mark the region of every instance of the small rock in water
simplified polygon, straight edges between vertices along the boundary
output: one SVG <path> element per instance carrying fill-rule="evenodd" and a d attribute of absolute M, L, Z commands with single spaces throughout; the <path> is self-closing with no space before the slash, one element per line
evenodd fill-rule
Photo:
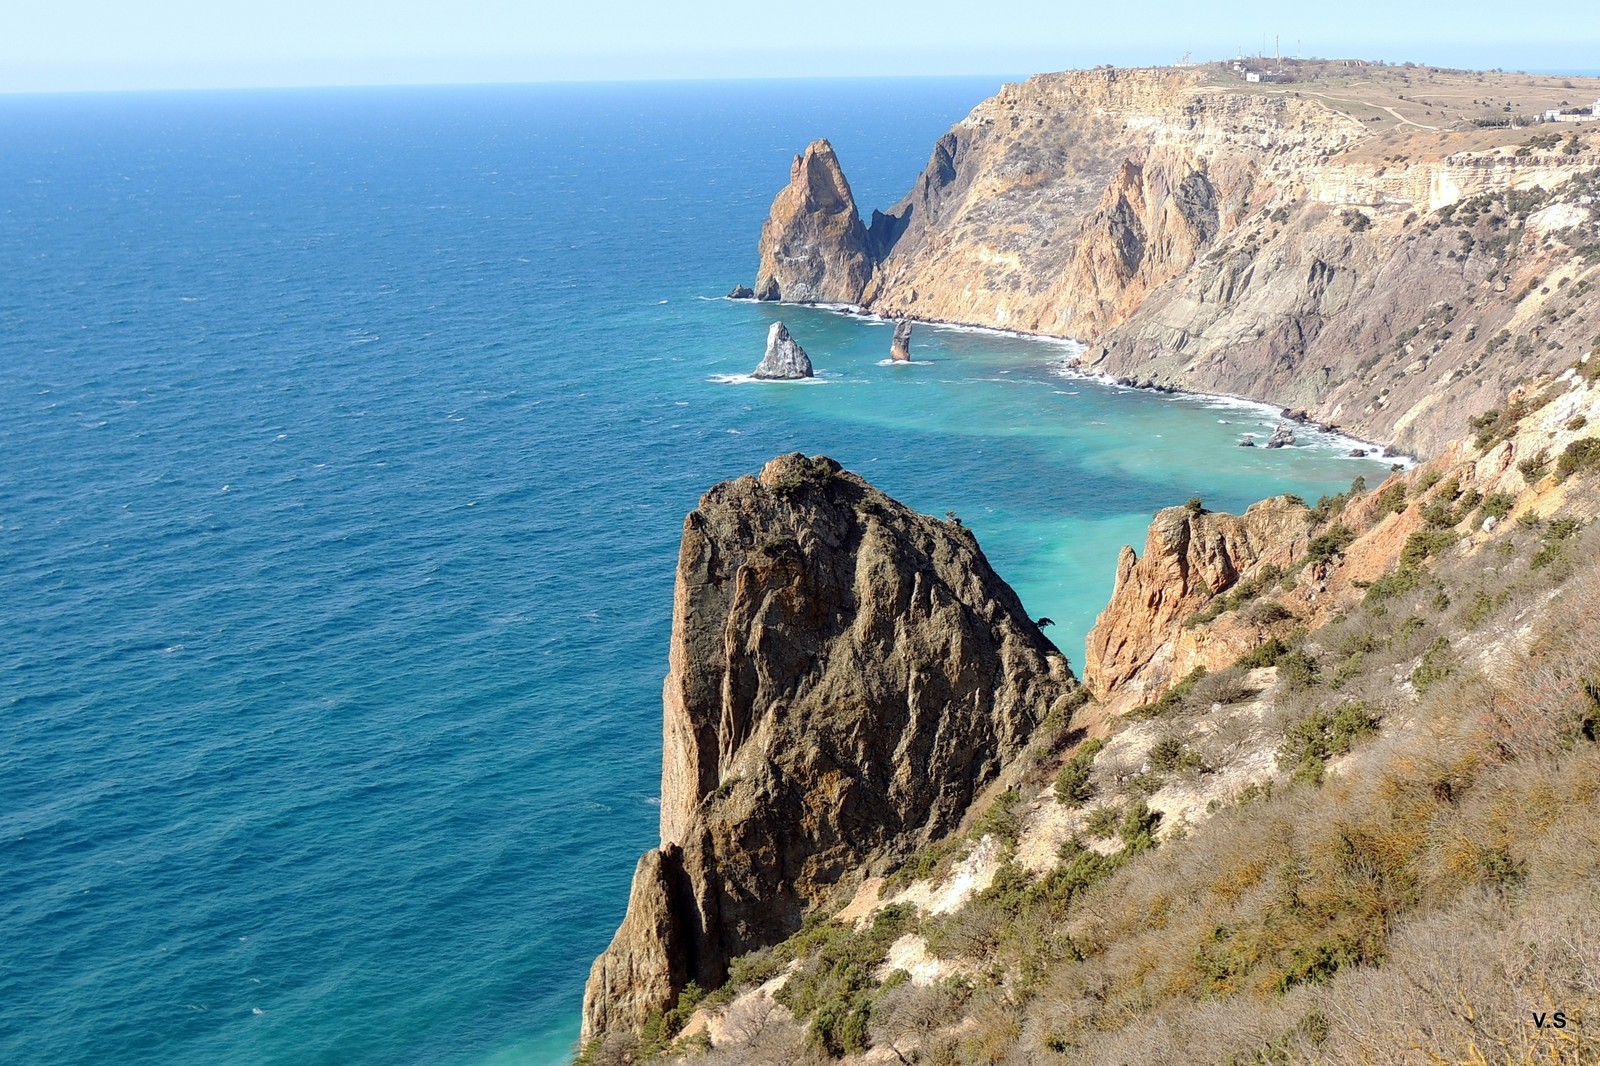
<path fill-rule="evenodd" d="M 770 328 L 764 357 L 751 376 L 759 379 L 778 380 L 794 380 L 814 377 L 813 367 L 804 349 L 795 342 L 782 322 L 774 322 Z"/>
<path fill-rule="evenodd" d="M 1362 448 L 1354 448 L 1349 454 L 1350 457 L 1355 458 L 1365 458 L 1368 454 L 1367 450 Z"/>
<path fill-rule="evenodd" d="M 752 299 L 754 296 L 754 290 L 747 286 L 740 284 L 734 287 L 728 294 L 727 298 L 737 300 Z"/>
<path fill-rule="evenodd" d="M 891 360 L 898 362 L 910 361 L 909 342 L 911 337 L 913 325 L 910 320 L 900 320 L 896 324 L 891 344 Z"/>
<path fill-rule="evenodd" d="M 1296 439 L 1294 433 L 1286 426 L 1279 425 L 1274 431 L 1266 445 L 1268 449 L 1280 448 L 1294 444 Z"/>
<path fill-rule="evenodd" d="M 1237 444 L 1241 447 L 1252 448 L 1256 447 L 1255 443 L 1252 439 L 1248 438 L 1242 438 Z"/>

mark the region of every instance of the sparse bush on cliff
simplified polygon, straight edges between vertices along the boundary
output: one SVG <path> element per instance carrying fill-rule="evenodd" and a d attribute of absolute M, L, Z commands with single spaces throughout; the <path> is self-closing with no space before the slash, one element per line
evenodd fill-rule
<path fill-rule="evenodd" d="M 1315 683 L 1317 674 L 1317 661 L 1303 650 L 1294 650 L 1280 656 L 1277 661 L 1279 683 L 1287 692 L 1296 692 L 1310 687 Z"/>
<path fill-rule="evenodd" d="M 1515 498 L 1512 494 L 1505 492 L 1495 492 L 1484 498 L 1481 504 L 1481 512 L 1485 517 L 1504 518 L 1510 511 L 1515 503 Z"/>
<path fill-rule="evenodd" d="M 1163 773 L 1174 773 L 1189 770 L 1196 770 L 1204 768 L 1204 761 L 1199 754 L 1187 746 L 1182 738 L 1177 736 L 1166 736 L 1157 741 L 1149 750 L 1148 757 L 1151 769 Z"/>
<path fill-rule="evenodd" d="M 1214 597 L 1206 606 L 1186 620 L 1186 625 L 1192 627 L 1207 623 L 1228 612 L 1232 611 L 1253 600 L 1279 580 L 1283 575 L 1282 569 L 1273 564 L 1267 564 L 1248 580 L 1240 582 L 1227 592 Z"/>
<path fill-rule="evenodd" d="M 1328 760 L 1347 754 L 1357 741 L 1378 731 L 1378 718 L 1364 702 L 1350 699 L 1329 711 L 1312 711 L 1285 731 L 1282 747 L 1278 747 L 1278 765 L 1292 771 L 1294 780 L 1315 782 L 1322 781 L 1322 772 Z"/>
<path fill-rule="evenodd" d="M 1549 523 L 1542 531 L 1542 544 L 1530 561 L 1530 566 L 1536 570 L 1552 566 L 1565 558 L 1568 546 L 1568 542 L 1581 527 L 1576 519 L 1564 518 Z"/>
<path fill-rule="evenodd" d="M 1340 219 L 1343 225 L 1352 232 L 1357 233 L 1367 230 L 1372 224 L 1370 217 L 1360 210 L 1352 208 L 1341 212 Z"/>
<path fill-rule="evenodd" d="M 1355 532 L 1341 523 L 1337 523 L 1327 531 L 1312 539 L 1307 548 L 1305 559 L 1311 564 L 1321 564 L 1330 562 L 1354 541 L 1356 536 Z"/>
<path fill-rule="evenodd" d="M 1375 520 L 1392 513 L 1398 513 L 1404 511 L 1406 506 L 1406 485 L 1401 481 L 1397 480 L 1381 491 L 1375 500 L 1373 514 Z M 1419 493 L 1423 491 L 1419 486 Z"/>
<path fill-rule="evenodd" d="M 1239 659 L 1233 666 L 1242 669 L 1251 669 L 1275 666 L 1281 657 L 1289 651 L 1288 646 L 1277 637 L 1272 637 Z"/>
<path fill-rule="evenodd" d="M 1058 801 L 1070 807 L 1080 807 L 1092 797 L 1094 792 L 1091 776 L 1094 759 L 1104 747 L 1104 742 L 1096 737 L 1085 742 L 1059 772 L 1054 783 L 1054 792 Z"/>
<path fill-rule="evenodd" d="M 1543 478 L 1548 471 L 1550 464 L 1547 452 L 1541 449 L 1536 455 L 1520 460 L 1516 467 L 1529 485 L 1533 485 Z"/>
<path fill-rule="evenodd" d="M 1563 481 L 1575 473 L 1589 471 L 1600 467 L 1600 437 L 1585 437 L 1574 441 L 1564 450 L 1556 464 L 1556 478 Z"/>
<path fill-rule="evenodd" d="M 790 952 L 804 964 L 782 987 L 775 998 L 801 1020 L 811 1019 L 805 1039 L 812 1048 L 834 1057 L 862 1052 L 869 1046 L 868 1030 L 873 999 L 881 984 L 873 975 L 896 939 L 915 926 L 916 908 L 902 904 L 889 906 L 878 912 L 865 932 L 831 920 L 819 923 L 796 938 Z"/>

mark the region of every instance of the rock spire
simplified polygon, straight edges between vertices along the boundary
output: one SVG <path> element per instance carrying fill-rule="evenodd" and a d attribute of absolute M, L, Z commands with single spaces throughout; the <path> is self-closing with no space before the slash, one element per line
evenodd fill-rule
<path fill-rule="evenodd" d="M 752 374 L 754 378 L 776 380 L 794 380 L 814 377 L 813 368 L 807 353 L 792 337 L 782 322 L 775 322 L 770 326 L 764 357 Z"/>
<path fill-rule="evenodd" d="M 638 864 L 626 919 L 591 973 L 584 1001 L 584 1039 L 640 1025 L 651 1010 L 670 1007 L 689 980 L 711 990 L 725 981 L 729 960 L 792 935 L 808 908 L 955 829 L 980 791 L 1023 749 L 1038 722 L 1076 686 L 1066 661 L 1034 624 L 1011 589 L 993 572 L 969 529 L 913 512 L 826 458 L 794 454 L 773 459 L 759 474 L 713 487 L 684 522 L 664 697 L 660 845 Z"/>

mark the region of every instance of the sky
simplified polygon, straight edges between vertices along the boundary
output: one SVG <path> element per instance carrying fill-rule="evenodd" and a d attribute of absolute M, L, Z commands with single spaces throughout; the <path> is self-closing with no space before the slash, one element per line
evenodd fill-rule
<path fill-rule="evenodd" d="M 1545 0 L 1535 7 L 1473 0 L 1426 4 L 1371 0 L 1302 5 L 1244 0 L 1224 4 L 1177 0 L 1113 3 L 1076 0 L 809 0 L 784 4 L 694 0 L 76 0 L 0 0 L 0 92 L 395 84 L 888 75 L 1021 74 L 1106 63 L 1129 65 L 1224 58 L 1242 49 L 1273 51 L 1275 38 L 1284 53 L 1532 70 L 1600 69 L 1600 7 L 1591 0 Z"/>

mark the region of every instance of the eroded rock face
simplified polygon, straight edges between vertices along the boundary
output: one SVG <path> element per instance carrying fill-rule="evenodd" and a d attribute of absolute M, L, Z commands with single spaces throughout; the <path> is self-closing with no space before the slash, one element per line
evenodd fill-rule
<path fill-rule="evenodd" d="M 862 223 L 851 191 L 832 147 L 826 140 L 816 140 L 793 160 L 789 184 L 776 196 L 759 241 L 760 266 L 754 292 L 758 299 L 859 304 L 874 267 L 866 228 Z"/>
<path fill-rule="evenodd" d="M 814 377 L 813 367 L 806 352 L 790 335 L 783 323 L 775 322 L 770 326 L 764 357 L 752 373 L 754 378 L 776 380 L 794 380 Z"/>
<path fill-rule="evenodd" d="M 1252 505 L 1241 517 L 1176 506 L 1159 511 L 1150 526 L 1142 558 L 1130 546 L 1122 549 L 1113 596 L 1088 636 L 1085 681 L 1098 696 L 1123 709 L 1161 692 L 1199 665 L 1212 669 L 1229 664 L 1261 641 L 1261 631 L 1248 627 L 1233 635 L 1224 628 L 1189 629 L 1183 624 L 1213 598 L 1271 565 L 1283 568 L 1304 555 L 1313 523 L 1308 508 L 1289 497 L 1275 497 Z"/>
<path fill-rule="evenodd" d="M 730 959 L 793 934 L 807 908 L 956 828 L 975 797 L 1025 745 L 1034 727 L 1075 685 L 1065 660 L 1031 621 L 1013 591 L 993 573 L 970 530 L 912 512 L 827 458 L 790 455 L 708 492 L 684 522 L 665 695 L 660 849 L 641 860 L 625 922 L 594 966 L 584 1000 L 584 1038 L 639 1024 L 650 1009 L 669 1006 L 688 979 L 710 989 L 723 983 Z"/>
<path fill-rule="evenodd" d="M 896 325 L 891 343 L 891 360 L 898 362 L 905 362 L 910 360 L 909 344 L 912 333 L 913 325 L 910 320 L 900 320 Z"/>
<path fill-rule="evenodd" d="M 855 303 L 884 317 L 967 323 L 1077 339 L 1088 346 L 1081 360 L 1095 371 L 1157 385 L 1289 403 L 1359 434 L 1424 454 L 1435 453 L 1526 377 L 1558 373 L 1594 343 L 1600 303 L 1572 298 L 1579 283 L 1600 284 L 1600 267 L 1576 250 L 1600 219 L 1584 184 L 1600 159 L 1595 150 L 1485 148 L 1478 133 L 1451 132 L 1396 159 L 1363 123 L 1310 93 L 1211 85 L 1201 68 L 1065 71 L 1006 86 L 941 137 L 908 194 L 862 230 L 853 202 L 846 211 L 832 157 L 797 168 L 762 234 L 763 273 L 768 297 Z M 1512 192 L 1521 206 L 1432 215 L 1447 206 Z M 1512 217 L 1532 210 L 1520 230 Z"/>

